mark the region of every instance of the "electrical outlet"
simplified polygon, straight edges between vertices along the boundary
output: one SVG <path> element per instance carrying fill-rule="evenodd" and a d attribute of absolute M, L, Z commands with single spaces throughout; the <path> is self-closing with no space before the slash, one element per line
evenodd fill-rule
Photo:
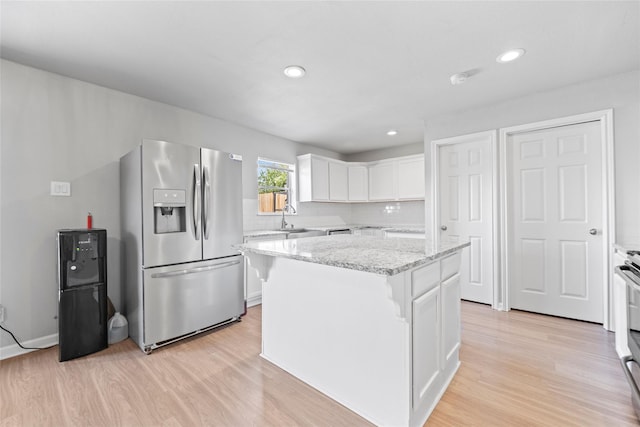
<path fill-rule="evenodd" d="M 5 309 L 3 305 L 0 305 L 0 323 L 3 323 L 5 319 Z"/>
<path fill-rule="evenodd" d="M 63 182 L 51 181 L 50 186 L 50 195 L 53 196 L 67 196 L 67 197 L 71 196 L 71 191 L 70 182 Z"/>

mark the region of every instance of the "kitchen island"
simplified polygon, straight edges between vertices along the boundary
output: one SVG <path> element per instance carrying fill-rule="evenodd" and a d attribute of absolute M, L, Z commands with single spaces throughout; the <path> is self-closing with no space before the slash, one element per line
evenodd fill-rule
<path fill-rule="evenodd" d="M 336 235 L 292 240 L 262 241 L 238 246 L 263 281 L 262 336 L 261 356 L 377 425 L 416 426 L 424 423 L 444 392 L 459 366 L 460 318 L 459 264 L 461 251 L 468 243 L 446 245 L 426 250 L 424 240 Z"/>

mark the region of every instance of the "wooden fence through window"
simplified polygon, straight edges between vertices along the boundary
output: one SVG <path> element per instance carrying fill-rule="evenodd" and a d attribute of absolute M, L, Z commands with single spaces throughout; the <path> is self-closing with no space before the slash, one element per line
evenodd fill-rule
<path fill-rule="evenodd" d="M 286 201 L 286 194 L 272 193 L 263 193 L 258 195 L 259 201 L 259 213 L 279 212 L 285 207 Z"/>

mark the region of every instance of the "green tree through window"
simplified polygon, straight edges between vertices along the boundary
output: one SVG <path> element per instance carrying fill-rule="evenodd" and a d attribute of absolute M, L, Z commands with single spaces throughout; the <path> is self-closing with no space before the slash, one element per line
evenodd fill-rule
<path fill-rule="evenodd" d="M 288 184 L 288 172 L 280 170 L 271 169 L 263 168 L 259 168 L 258 185 L 259 193 L 261 194 L 271 192 L 274 190 L 281 190 L 287 188 Z"/>
<path fill-rule="evenodd" d="M 281 212 L 287 202 L 292 203 L 291 194 L 291 183 L 295 170 L 293 165 L 268 160 L 260 158 L 258 160 L 258 177 L 257 181 L 258 187 L 258 201 L 259 213 Z"/>

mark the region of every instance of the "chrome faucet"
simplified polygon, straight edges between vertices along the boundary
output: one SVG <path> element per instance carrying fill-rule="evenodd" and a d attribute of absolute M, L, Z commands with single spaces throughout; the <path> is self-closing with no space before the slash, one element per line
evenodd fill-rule
<path fill-rule="evenodd" d="M 295 208 L 291 205 L 286 202 L 288 201 L 285 201 L 285 205 L 282 209 L 282 214 L 281 229 L 285 229 L 288 224 L 285 220 L 285 213 L 286 211 L 291 212 L 289 211 L 293 210 L 293 213 L 297 213 Z"/>

